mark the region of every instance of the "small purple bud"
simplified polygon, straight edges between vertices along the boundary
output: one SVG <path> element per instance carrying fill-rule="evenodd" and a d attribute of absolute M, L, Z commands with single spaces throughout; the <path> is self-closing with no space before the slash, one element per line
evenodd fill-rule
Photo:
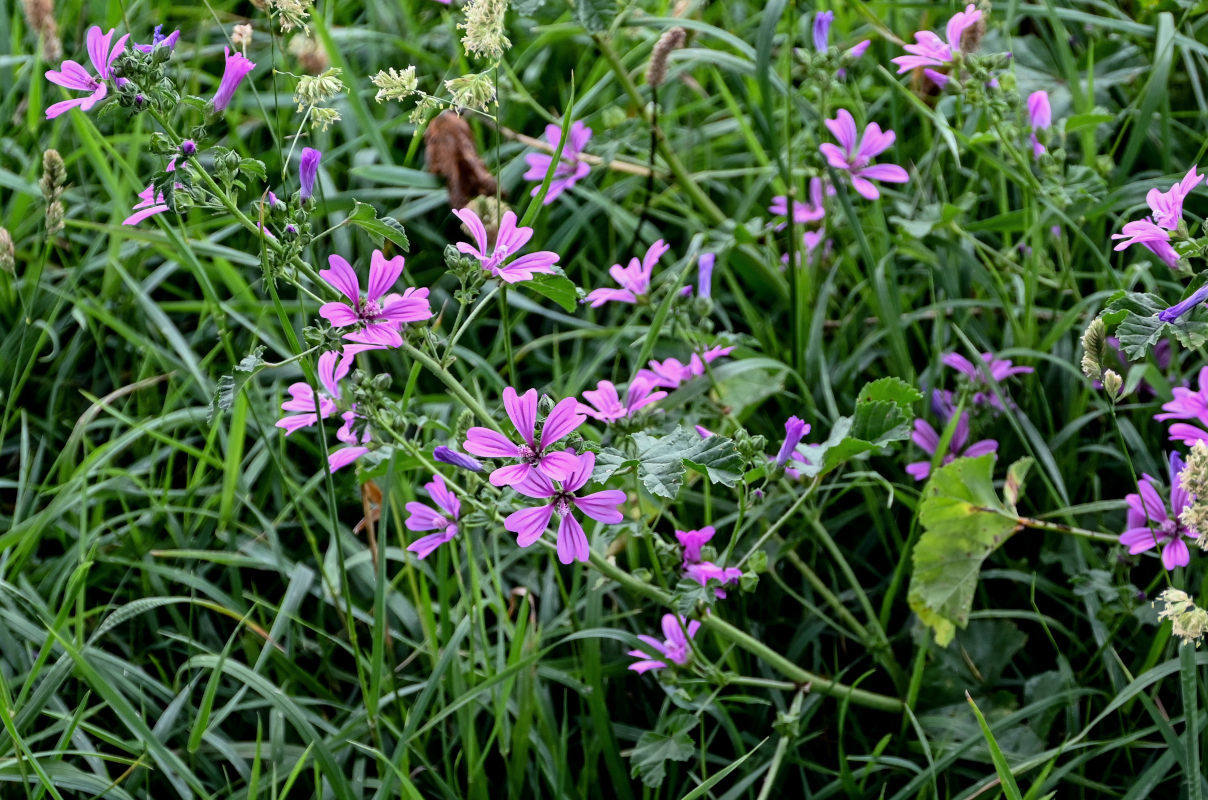
<path fill-rule="evenodd" d="M 810 430 L 810 426 L 798 417 L 792 416 L 785 422 L 786 437 L 776 459 L 776 465 L 783 468 L 802 439 Z"/>
<path fill-rule="evenodd" d="M 847 54 L 852 60 L 859 60 L 871 45 L 872 41 L 868 39 L 859 43 L 848 50 Z"/>
<path fill-rule="evenodd" d="M 277 196 L 270 190 L 267 195 L 268 205 L 270 209 L 278 207 L 279 202 Z"/>
<path fill-rule="evenodd" d="M 815 48 L 818 52 L 825 52 L 828 48 L 829 31 L 835 15 L 833 11 L 823 11 L 816 14 L 814 19 L 813 28 L 813 41 Z"/>
<path fill-rule="evenodd" d="M 1051 107 L 1048 95 L 1044 90 L 1039 90 L 1030 94 L 1027 99 L 1027 105 L 1030 122 L 1032 127 L 1037 130 L 1046 129 L 1052 125 L 1052 116 Z"/>
<path fill-rule="evenodd" d="M 139 107 L 143 106 L 146 102 L 145 98 L 143 94 L 140 93 L 135 95 L 134 100 L 134 104 Z"/>
<path fill-rule="evenodd" d="M 197 148 L 195 142 L 192 140 L 184 140 L 180 146 L 180 152 L 185 158 L 192 157 L 196 152 Z"/>
<path fill-rule="evenodd" d="M 714 253 L 703 253 L 698 260 L 698 277 L 697 296 L 703 298 L 711 298 L 711 279 L 716 257 Z"/>
<path fill-rule="evenodd" d="M 469 456 L 442 445 L 438 446 L 434 449 L 434 457 L 438 462 L 446 463 L 475 472 L 482 472 L 484 468 L 478 461 Z"/>
<path fill-rule="evenodd" d="M 177 30 L 166 36 L 162 34 L 163 25 L 155 25 L 151 44 L 135 44 L 134 48 L 144 53 L 151 53 L 156 47 L 161 45 L 169 49 L 173 49 L 180 36 L 180 30 Z"/>
<path fill-rule="evenodd" d="M 211 102 L 215 111 L 222 111 L 226 109 L 243 78 L 255 67 L 255 63 L 239 52 L 232 54 L 228 48 L 224 48 L 225 60 L 224 72 L 219 85 Z"/>
<path fill-rule="evenodd" d="M 297 233 L 297 229 L 294 224 L 290 223 L 291 224 L 287 224 L 285 229 L 286 233 L 293 235 Z"/>
<path fill-rule="evenodd" d="M 304 202 L 312 197 L 318 168 L 322 157 L 321 151 L 308 147 L 303 149 L 300 160 L 299 171 L 299 176 L 301 187 L 301 198 Z"/>
<path fill-rule="evenodd" d="M 1163 322 L 1172 322 L 1190 311 L 1198 305 L 1208 300 L 1208 284 L 1198 289 L 1190 296 L 1185 300 L 1160 312 L 1158 316 L 1159 320 Z"/>

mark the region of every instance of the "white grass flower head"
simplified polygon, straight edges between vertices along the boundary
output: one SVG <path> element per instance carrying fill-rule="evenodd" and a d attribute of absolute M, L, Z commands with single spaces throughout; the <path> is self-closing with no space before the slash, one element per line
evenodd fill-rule
<path fill-rule="evenodd" d="M 371 82 L 379 89 L 374 100 L 379 103 L 387 101 L 402 101 L 418 91 L 418 82 L 415 66 L 411 65 L 402 70 L 391 68 L 387 70 L 381 70 L 370 78 Z"/>
<path fill-rule="evenodd" d="M 504 32 L 508 0 L 469 0 L 464 7 L 465 21 L 457 27 L 466 31 L 461 41 L 467 52 L 481 59 L 492 61 L 498 61 L 512 44 Z"/>
<path fill-rule="evenodd" d="M 1208 630 L 1208 612 L 1198 607 L 1184 591 L 1171 587 L 1164 590 L 1159 598 L 1163 605 L 1158 614 L 1159 619 L 1171 619 L 1174 633 L 1186 644 L 1193 644 L 1198 648 L 1204 635 Z"/>
<path fill-rule="evenodd" d="M 463 76 L 446 81 L 445 85 L 452 95 L 451 102 L 456 106 L 482 111 L 486 111 L 495 98 L 494 85 L 491 75 L 487 71 Z"/>

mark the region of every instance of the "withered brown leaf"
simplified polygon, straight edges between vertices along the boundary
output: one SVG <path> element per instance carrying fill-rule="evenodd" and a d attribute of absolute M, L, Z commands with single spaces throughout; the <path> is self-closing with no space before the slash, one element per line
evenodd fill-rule
<path fill-rule="evenodd" d="M 494 195 L 497 190 L 496 179 L 492 176 L 478 152 L 468 123 L 454 111 L 445 111 L 433 119 L 428 125 L 424 135 L 428 171 L 444 177 L 448 188 L 451 208 L 458 209 L 465 207 L 471 198 L 481 195 Z"/>

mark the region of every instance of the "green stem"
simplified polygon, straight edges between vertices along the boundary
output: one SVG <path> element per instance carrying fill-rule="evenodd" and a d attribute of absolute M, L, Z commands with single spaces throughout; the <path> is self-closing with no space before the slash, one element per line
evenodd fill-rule
<path fill-rule="evenodd" d="M 710 613 L 701 618 L 702 625 L 723 639 L 755 655 L 799 686 L 809 685 L 811 690 L 820 694 L 848 699 L 851 703 L 873 709 L 891 712 L 902 712 L 907 706 L 899 699 L 856 688 L 819 676 L 804 669 L 744 631 Z M 601 553 L 591 551 L 590 564 L 604 575 L 636 594 L 646 597 L 666 607 L 673 607 L 673 598 L 668 592 L 642 581 L 608 561 Z"/>
<path fill-rule="evenodd" d="M 498 424 L 480 402 L 469 393 L 456 378 L 447 371 L 432 357 L 404 341 L 400 348 L 414 359 L 422 364 L 436 377 L 442 381 L 452 394 L 460 400 L 488 427 L 496 431 L 502 432 Z"/>

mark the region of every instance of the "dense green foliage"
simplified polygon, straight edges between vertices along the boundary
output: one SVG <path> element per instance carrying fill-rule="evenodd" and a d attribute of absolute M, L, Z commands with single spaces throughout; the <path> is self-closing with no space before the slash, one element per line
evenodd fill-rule
<path fill-rule="evenodd" d="M 1173 572 L 1116 544 L 1138 474 L 1166 479 L 1166 430 L 1152 414 L 1203 366 L 1200 320 L 1162 327 L 1153 315 L 1183 297 L 1186 282 L 1138 246 L 1116 254 L 1109 236 L 1144 213 L 1146 191 L 1168 188 L 1208 151 L 1208 17 L 1194 0 L 996 2 L 970 68 L 992 70 L 1000 86 L 937 90 L 922 73 L 898 76 L 891 61 L 917 30 L 942 30 L 957 5 L 837 0 L 828 56 L 812 50 L 813 5 L 786 1 L 514 0 L 492 113 L 464 115 L 503 197 L 536 231 L 529 249 L 557 251 L 564 276 L 467 299 L 444 248 L 465 238 L 406 103 L 375 103 L 371 74 L 415 64 L 421 90 L 486 67 L 463 51 L 460 9 L 429 0 L 317 3 L 307 51 L 251 4 L 64 0 L 52 9 L 64 57 L 84 61 L 86 29 L 95 24 L 147 41 L 153 24 L 183 31 L 168 68 L 182 96 L 211 97 L 234 26 L 252 20 L 255 71 L 228 112 L 207 122 L 198 146 L 231 148 L 241 166 L 238 213 L 187 204 L 131 227 L 121 225 L 153 175 L 172 193 L 156 118 L 111 103 L 45 120 L 46 107 L 70 95 L 42 78 L 55 66 L 31 21 L 46 3 L 5 4 L 0 25 L 0 224 L 15 241 L 15 265 L 0 283 L 0 797 L 213 798 L 974 798 L 1202 797 L 1203 655 L 1173 637 L 1150 603 L 1170 583 L 1197 595 L 1200 558 Z M 475 406 L 500 421 L 503 387 L 536 387 L 557 400 L 719 342 L 736 350 L 672 393 L 625 439 L 590 421 L 572 441 L 597 451 L 596 478 L 629 493 L 624 525 L 592 528 L 592 564 L 559 564 L 551 542 L 521 550 L 499 519 L 523 504 L 469 480 L 462 536 L 422 561 L 410 553 L 405 506 L 430 478 L 432 445 L 462 443 Z M 291 382 L 313 379 L 320 285 L 308 279 L 336 252 L 363 271 L 376 247 L 406 254 L 406 283 L 429 288 L 435 319 L 360 365 L 384 375 L 402 443 L 329 476 L 325 462 L 337 422 L 286 437 L 274 426 Z M 865 200 L 818 153 L 838 108 L 898 134 L 879 162 L 905 165 L 911 178 Z M 591 173 L 549 205 L 531 204 L 524 157 L 546 126 L 575 119 L 593 128 Z M 979 439 L 998 440 L 997 455 L 958 460 L 916 483 L 904 465 L 927 458 L 909 439 L 915 416 L 939 425 L 928 402 L 934 388 L 954 389 Z M 297 188 L 295 147 L 324 152 L 297 273 L 249 228 L 268 189 L 285 198 Z M 703 621 L 691 667 L 636 675 L 627 652 L 671 610 Z M 1081 372 L 1079 337 L 1112 300 L 1111 326 L 1125 322 L 1124 397 L 1115 404 Z M 679 577 L 674 531 L 717 526 L 716 550 L 745 573 L 725 600 Z M 672 248 L 656 268 L 652 304 L 587 306 L 572 292 L 613 285 L 607 272 L 663 237 Z M 798 225 L 773 229 L 772 196 L 806 197 L 810 177 L 829 179 L 825 247 L 805 259 Z M 325 58 L 349 88 L 329 103 L 343 118 L 300 137 L 294 78 Z M 989 352 L 1035 369 L 992 386 L 1002 411 L 981 404 L 940 358 Z M 791 414 L 810 422 L 802 480 L 791 481 L 770 465 Z M 1024 97 L 1043 88 L 1053 103 L 1045 156 L 1033 157 Z M 687 29 L 654 100 L 645 75 L 657 39 L 675 25 Z M 704 252 L 718 254 L 711 302 L 679 296 Z M 201 100 L 161 112 L 184 132 L 205 119 Z M 62 153 L 66 180 L 46 186 L 43 152 Z M 1200 188 L 1183 215 L 1194 234 L 1207 203 Z M 1166 337 L 1181 343 L 1168 367 L 1150 351 Z M 840 52 L 869 37 L 868 53 L 840 63 Z"/>

